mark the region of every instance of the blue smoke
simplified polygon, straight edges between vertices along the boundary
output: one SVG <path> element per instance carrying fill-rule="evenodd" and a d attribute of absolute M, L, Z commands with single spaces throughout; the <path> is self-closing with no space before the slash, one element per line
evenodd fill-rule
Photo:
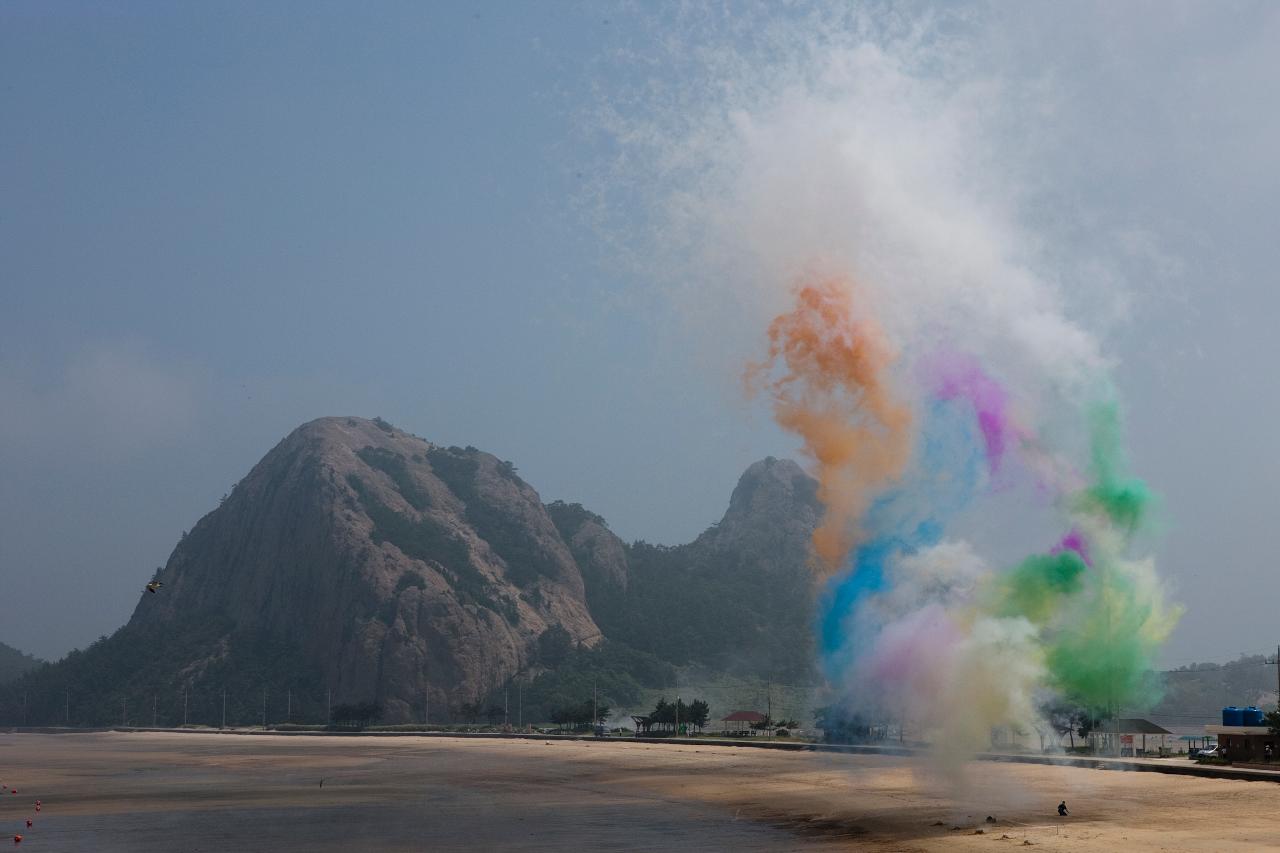
<path fill-rule="evenodd" d="M 984 476 L 984 446 L 970 405 L 960 400 L 932 402 L 926 413 L 921 432 L 918 457 L 899 485 L 874 501 L 862 523 L 869 538 L 854 550 L 848 571 L 831 579 L 820 597 L 818 626 L 819 648 L 828 677 L 833 677 L 854 661 L 873 638 L 874 626 L 860 626 L 854 621 L 863 601 L 887 589 L 887 567 L 901 554 L 909 554 L 939 543 L 949 521 L 972 500 Z"/>

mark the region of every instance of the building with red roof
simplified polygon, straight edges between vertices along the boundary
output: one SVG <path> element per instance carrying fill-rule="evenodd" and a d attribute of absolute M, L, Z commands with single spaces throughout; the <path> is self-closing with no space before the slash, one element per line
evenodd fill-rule
<path fill-rule="evenodd" d="M 739 710 L 731 713 L 722 719 L 723 727 L 723 733 L 727 735 L 751 735 L 756 733 L 759 729 L 753 727 L 765 722 L 767 716 L 755 711 L 745 711 Z"/>

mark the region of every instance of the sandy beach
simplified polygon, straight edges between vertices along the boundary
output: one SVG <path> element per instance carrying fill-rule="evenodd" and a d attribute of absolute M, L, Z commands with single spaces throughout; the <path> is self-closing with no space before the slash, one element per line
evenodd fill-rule
<path fill-rule="evenodd" d="M 1279 845 L 1280 785 L 1050 766 L 972 762 L 958 781 L 940 778 L 925 761 L 879 756 L 852 756 L 661 744 L 425 738 L 249 737 L 156 733 L 0 734 L 0 781 L 8 787 L 0 804 L 0 832 L 24 834 L 23 851 L 337 851 L 651 849 L 782 850 L 809 848 L 900 851 L 995 850 L 1030 846 L 1047 851 L 1160 850 L 1257 850 Z M 1065 798 L 1071 817 L 1058 819 L 1054 807 Z"/>

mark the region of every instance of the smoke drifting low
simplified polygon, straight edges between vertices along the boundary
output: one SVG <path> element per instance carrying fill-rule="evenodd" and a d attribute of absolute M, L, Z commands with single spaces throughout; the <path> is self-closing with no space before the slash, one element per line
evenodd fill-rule
<path fill-rule="evenodd" d="M 767 354 L 763 362 L 746 357 L 751 386 L 766 391 L 779 424 L 799 437 L 816 475 L 827 514 L 814 542 L 821 568 L 821 646 L 827 678 L 850 710 L 912 723 L 958 758 L 987 744 L 992 726 L 1032 727 L 1045 700 L 1055 697 L 1100 709 L 1138 701 L 1154 655 L 1178 617 L 1164 601 L 1152 562 L 1133 555 L 1151 495 L 1125 468 L 1119 405 L 1098 340 L 1064 312 L 1056 270 L 1038 267 L 1040 236 L 1019 224 L 1017 165 L 1003 162 L 991 142 L 1011 121 L 1018 94 L 1003 81 L 975 73 L 964 46 L 944 38 L 946 24 L 854 15 L 759 21 L 689 49 L 682 80 L 633 115 L 611 114 L 630 169 L 639 171 L 652 228 L 645 250 L 695 325 L 712 317 L 719 327 L 748 328 Z M 1059 520 L 1059 541 L 1025 541 L 1026 560 L 1015 566 L 993 565 L 949 531 L 958 515 L 1013 487 L 1023 490 Z M 722 334 L 715 339 L 734 352 L 743 342 Z"/>

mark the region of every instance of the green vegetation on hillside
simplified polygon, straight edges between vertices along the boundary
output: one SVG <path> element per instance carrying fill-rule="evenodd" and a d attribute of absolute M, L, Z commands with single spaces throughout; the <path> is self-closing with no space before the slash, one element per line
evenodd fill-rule
<path fill-rule="evenodd" d="M 808 683 L 814 679 L 813 592 L 806 552 L 780 543 L 766 554 L 739 547 L 718 547 L 710 532 L 692 543 L 671 547 L 638 542 L 624 546 L 628 580 L 624 588 L 592 563 L 592 553 L 574 553 L 583 575 L 590 612 L 605 636 L 679 666 L 701 664 L 719 672 L 791 683 Z M 604 519 L 578 504 L 555 501 L 545 507 L 566 543 L 589 521 L 607 527 Z"/>
<path fill-rule="evenodd" d="M 408 503 L 421 512 L 430 506 L 430 497 L 413 477 L 403 456 L 397 453 L 381 448 L 367 446 L 356 452 L 357 456 L 368 465 L 387 474 L 395 484 L 398 490 Z"/>
<path fill-rule="evenodd" d="M 471 602 L 500 614 L 513 623 L 519 618 L 514 603 L 497 594 L 486 578 L 471 562 L 469 549 L 465 541 L 446 526 L 429 515 L 416 519 L 411 519 L 382 504 L 356 475 L 348 475 L 347 482 L 357 494 L 364 509 L 374 523 L 372 538 L 375 543 L 389 542 L 409 557 L 439 565 L 451 579 L 454 590 Z M 408 585 L 424 587 L 426 582 L 418 575 L 418 582 L 404 582 Z M 397 586 L 396 593 L 402 592 L 405 586 Z"/>
<path fill-rule="evenodd" d="M 799 557 L 788 581 L 773 580 L 782 573 L 766 574 L 756 555 L 693 545 L 667 547 L 638 542 L 627 548 L 630 565 L 629 585 L 625 594 L 604 603 L 593 615 L 605 634 L 678 665 L 698 662 L 721 671 L 765 676 L 782 681 L 800 683 L 813 679 L 814 641 L 812 629 L 813 600 L 807 570 Z"/>
<path fill-rule="evenodd" d="M 528 586 L 542 576 L 554 578 L 558 576 L 559 568 L 555 557 L 548 553 L 520 518 L 513 517 L 507 508 L 491 504 L 476 486 L 479 467 L 479 451 L 474 448 L 434 448 L 426 455 L 434 473 L 465 503 L 465 519 L 507 565 L 509 578 L 519 586 Z M 520 483 L 510 462 L 498 464 L 498 471 L 504 477 Z"/>
<path fill-rule="evenodd" d="M 1263 655 L 1242 655 L 1238 660 L 1224 664 L 1208 663 L 1193 664 L 1161 673 L 1164 690 L 1160 702 L 1150 709 L 1151 715 L 1173 714 L 1216 718 L 1226 705 L 1246 706 L 1250 705 L 1275 707 L 1278 686 L 1276 665 Z"/>
<path fill-rule="evenodd" d="M 0 642 L 0 684 L 4 684 L 41 665 L 43 661 L 5 644 Z"/>
<path fill-rule="evenodd" d="M 606 528 L 608 522 L 601 516 L 588 510 L 579 503 L 570 503 L 560 500 L 556 500 L 544 506 L 558 530 L 567 542 L 578 529 L 587 521 L 592 521 Z"/>
<path fill-rule="evenodd" d="M 539 665 L 551 667 L 527 682 L 517 679 L 506 690 L 508 702 L 521 701 L 524 722 L 550 722 L 555 712 L 580 705 L 585 699 L 589 701 L 594 689 L 598 704 L 619 707 L 635 706 L 640 702 L 646 689 L 671 685 L 675 679 L 675 668 L 647 653 L 607 639 L 593 649 L 567 647 L 557 640 L 563 629 L 554 628 L 546 633 L 554 635 L 539 644 Z M 502 690 L 489 695 L 488 704 L 501 704 Z M 516 721 L 516 713 L 513 709 L 509 719 Z"/>
<path fill-rule="evenodd" d="M 223 690 L 226 694 L 226 718 L 229 726 L 260 723 L 264 689 L 268 690 L 269 712 L 275 720 L 283 719 L 288 696 L 295 718 L 324 723 L 326 695 L 322 676 L 293 643 L 259 633 L 233 632 L 229 619 L 213 616 L 185 620 L 171 627 L 131 622 L 110 637 L 102 637 L 83 650 L 74 650 L 55 666 L 41 667 L 0 688 L 0 725 L 21 725 L 24 721 L 29 725 L 140 725 L 182 725 L 184 692 L 187 723 L 216 726 L 222 722 Z"/>

